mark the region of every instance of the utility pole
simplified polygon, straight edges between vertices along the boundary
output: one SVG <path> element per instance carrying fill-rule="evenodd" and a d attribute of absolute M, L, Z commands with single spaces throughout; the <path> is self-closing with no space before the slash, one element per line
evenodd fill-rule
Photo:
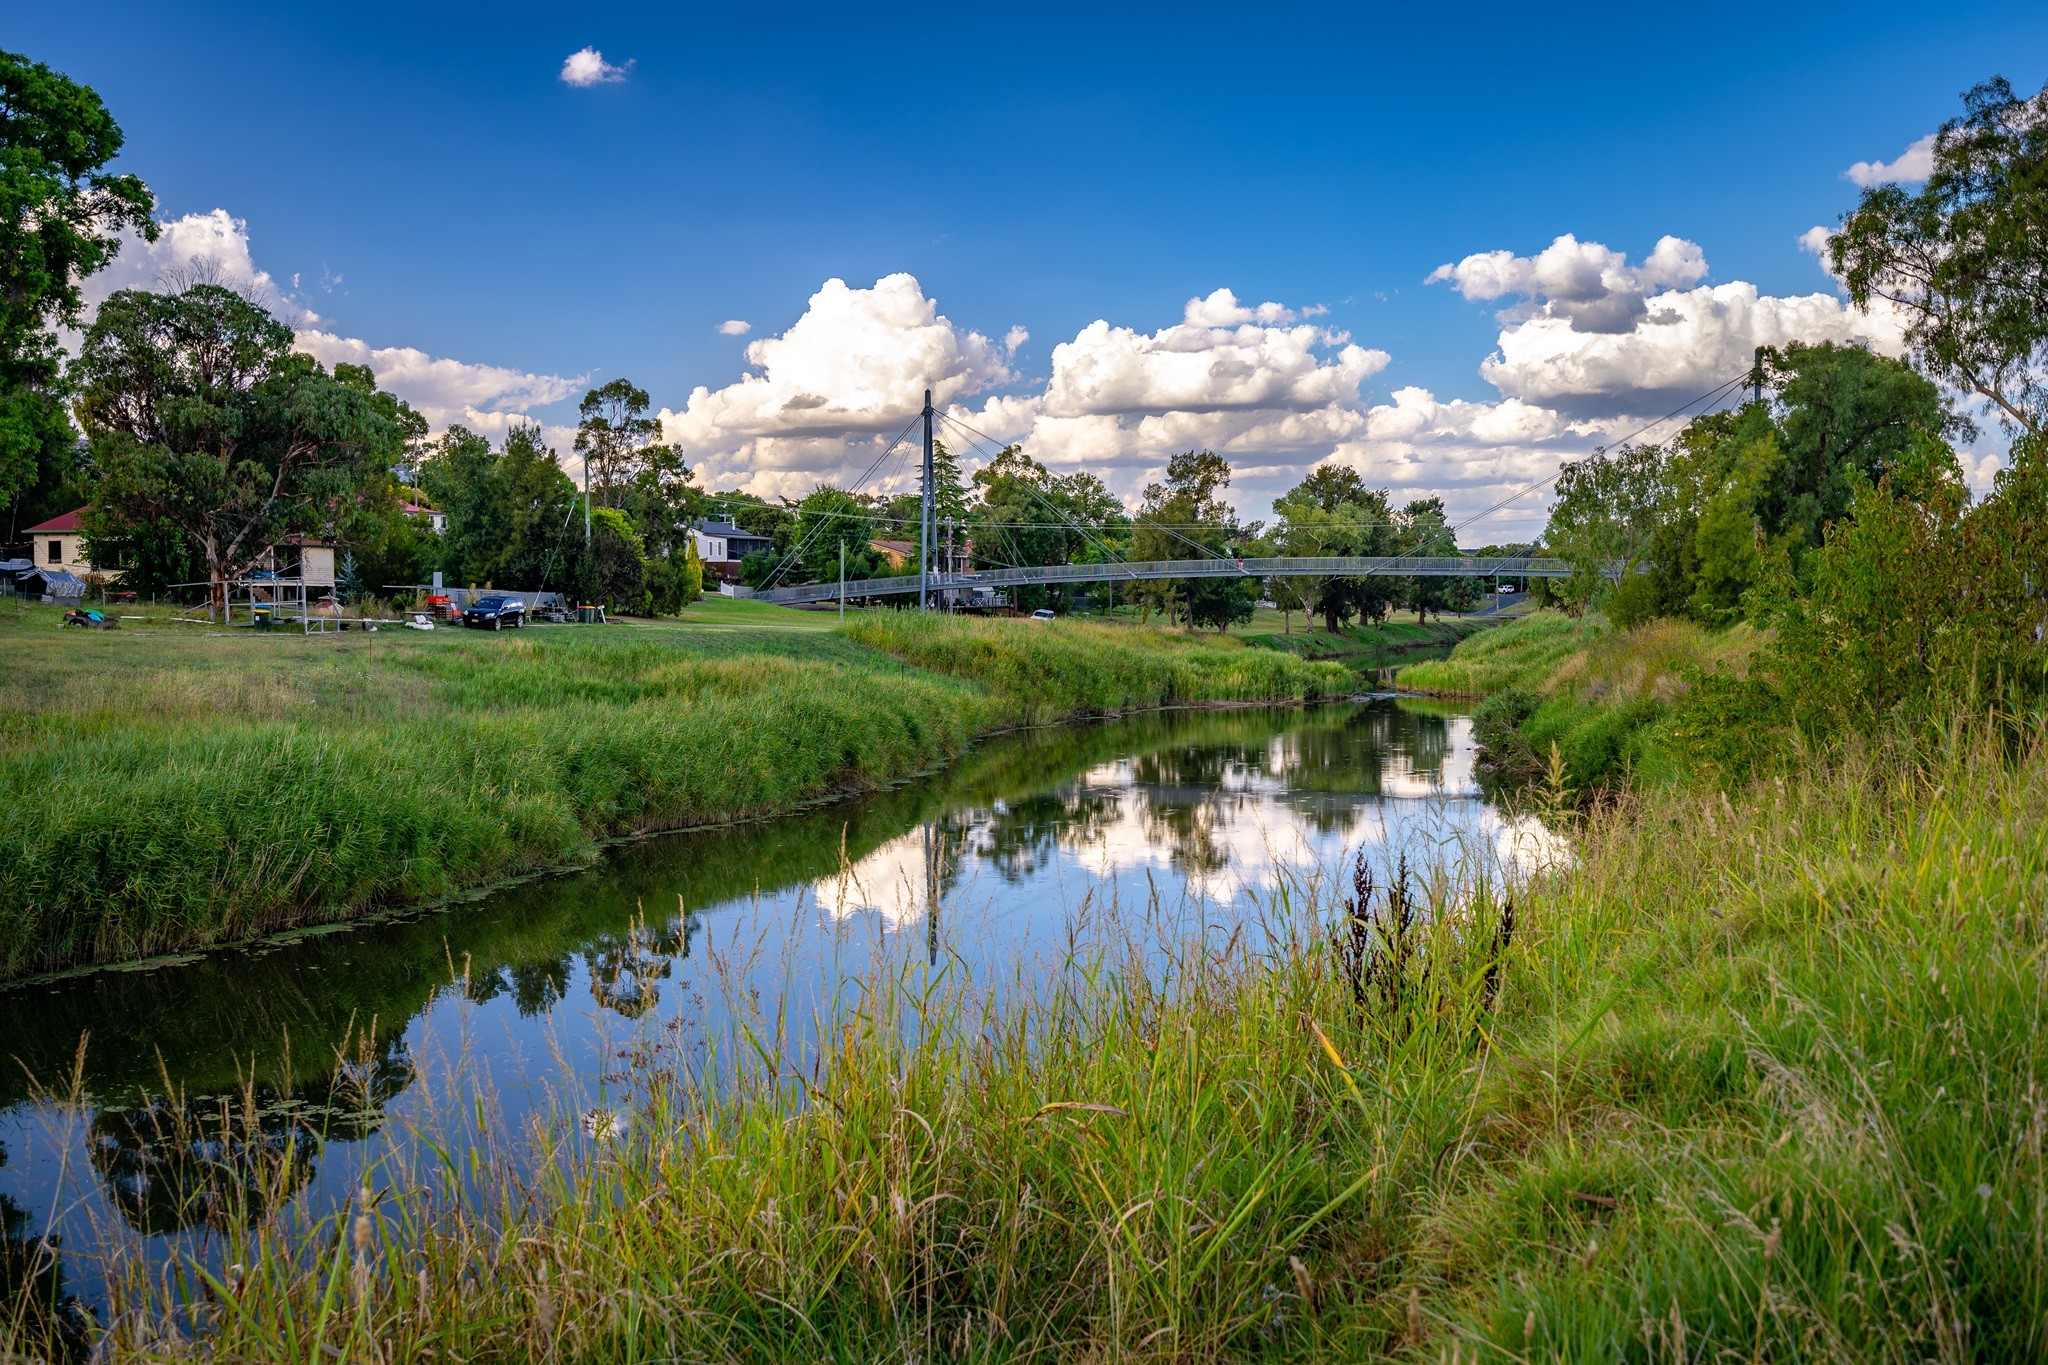
<path fill-rule="evenodd" d="M 1764 400 L 1764 357 L 1765 347 L 1760 345 L 1755 348 L 1752 376 L 1752 383 L 1755 402 L 1761 405 Z"/>
<path fill-rule="evenodd" d="M 842 536 L 839 542 L 839 566 L 838 570 L 839 598 L 839 619 L 843 624 L 845 613 L 846 594 L 845 589 L 845 560 L 844 556 L 845 544 Z"/>
<path fill-rule="evenodd" d="M 933 483 L 934 473 L 934 414 L 931 390 L 927 389 L 924 396 L 921 489 L 919 600 L 921 611 L 929 609 L 930 557 L 932 546 L 932 523 L 934 507 Z"/>

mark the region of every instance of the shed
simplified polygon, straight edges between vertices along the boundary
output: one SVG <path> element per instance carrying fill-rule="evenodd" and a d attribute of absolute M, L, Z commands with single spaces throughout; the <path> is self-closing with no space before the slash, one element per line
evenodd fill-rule
<path fill-rule="evenodd" d="M 15 575 L 16 591 L 25 596 L 39 597 L 46 602 L 58 603 L 83 600 L 86 585 L 82 579 L 65 571 L 44 567 L 33 567 L 27 573 Z"/>

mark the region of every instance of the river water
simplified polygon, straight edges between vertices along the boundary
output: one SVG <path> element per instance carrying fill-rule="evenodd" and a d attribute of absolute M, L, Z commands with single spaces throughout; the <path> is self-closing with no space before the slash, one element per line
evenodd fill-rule
<path fill-rule="evenodd" d="M 1312 708 L 1189 711 L 1014 735 L 984 745 L 947 770 L 884 792 L 768 822 L 627 844 L 585 872 L 526 883 L 438 913 L 217 953 L 149 970 L 107 971 L 0 992 L 0 1229 L 15 1251 L 57 1233 L 71 1290 L 94 1298 L 94 1276 L 77 1251 L 139 1238 L 159 1252 L 199 1235 L 219 1211 L 208 1192 L 246 1167 L 250 1143 L 285 1157 L 283 1186 L 265 1196 L 320 1210 L 344 1199 L 392 1130 L 446 1128 L 484 1093 L 512 1130 L 534 1115 L 574 1116 L 618 1089 L 619 1056 L 650 1029 L 691 1041 L 701 1056 L 761 1045 L 799 1053 L 861 973 L 901 965 L 1027 975 L 1060 951 L 1077 917 L 1135 907 L 1226 931 L 1266 902 L 1340 870 L 1355 856 L 1515 860 L 1545 846 L 1540 830 L 1500 815 L 1479 790 L 1470 718 L 1454 705 L 1392 697 Z"/>

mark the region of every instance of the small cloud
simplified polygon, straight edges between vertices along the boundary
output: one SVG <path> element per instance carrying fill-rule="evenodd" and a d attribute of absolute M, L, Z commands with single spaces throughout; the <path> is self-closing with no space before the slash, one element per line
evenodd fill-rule
<path fill-rule="evenodd" d="M 1301 317 L 1306 318 L 1327 315 L 1330 310 L 1328 305 L 1318 304 L 1306 307 L 1300 310 Z"/>
<path fill-rule="evenodd" d="M 1868 189 L 1891 183 L 1917 183 L 1927 180 L 1932 173 L 1936 134 L 1927 134 L 1914 142 L 1893 162 L 1863 161 L 1856 163 L 1843 172 L 1843 177 L 1863 188 Z"/>
<path fill-rule="evenodd" d="M 728 319 L 718 325 L 717 332 L 729 336 L 743 336 L 751 330 L 751 324 L 745 320 L 735 319 Z"/>
<path fill-rule="evenodd" d="M 566 58 L 559 74 L 560 81 L 573 87 L 584 88 L 603 83 L 623 82 L 634 64 L 631 59 L 619 66 L 606 61 L 599 50 L 593 47 L 585 47 Z"/>
<path fill-rule="evenodd" d="M 1834 231 L 1824 226 L 1816 225 L 1797 237 L 1798 245 L 1804 250 L 1817 256 L 1823 256 Z"/>
<path fill-rule="evenodd" d="M 1013 353 L 1025 342 L 1029 339 L 1029 333 L 1023 326 L 1017 325 L 1008 330 L 1003 339 L 1004 351 Z"/>

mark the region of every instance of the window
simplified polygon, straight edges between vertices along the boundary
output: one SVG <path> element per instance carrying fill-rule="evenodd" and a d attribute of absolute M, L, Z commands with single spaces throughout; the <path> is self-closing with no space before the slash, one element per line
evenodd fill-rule
<path fill-rule="evenodd" d="M 48 542 L 47 555 L 47 562 L 54 564 L 61 563 L 63 559 L 62 544 L 60 540 L 53 539 Z"/>

